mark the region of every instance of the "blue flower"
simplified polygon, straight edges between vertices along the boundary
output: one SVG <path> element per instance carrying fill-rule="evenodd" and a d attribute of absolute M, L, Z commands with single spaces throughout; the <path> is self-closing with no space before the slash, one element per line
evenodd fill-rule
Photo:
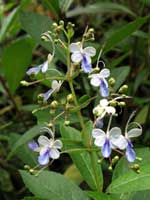
<path fill-rule="evenodd" d="M 63 145 L 61 141 L 59 140 L 55 140 L 54 138 L 54 134 L 50 129 L 46 128 L 45 131 L 46 131 L 50 134 L 52 138 L 49 139 L 48 137 L 44 136 L 40 136 L 38 139 L 38 143 L 34 142 L 36 141 L 31 142 L 28 144 L 29 148 L 33 150 L 34 151 L 39 153 L 38 160 L 38 161 L 40 165 L 46 165 L 48 164 L 50 159 L 57 159 L 61 156 L 60 155 L 59 149 L 61 149 Z"/>
<path fill-rule="evenodd" d="M 99 147 L 101 147 L 101 151 L 103 156 L 106 158 L 108 158 L 110 155 L 112 151 L 112 149 L 116 149 L 117 148 L 117 144 L 121 141 L 122 137 L 120 128 L 116 127 L 112 128 L 109 132 L 108 130 L 106 133 L 102 130 L 97 128 L 93 129 L 92 134 L 93 138 L 95 139 L 94 144 Z"/>
<path fill-rule="evenodd" d="M 102 97 L 106 97 L 109 96 L 109 91 L 108 84 L 105 78 L 108 78 L 110 75 L 110 70 L 106 68 L 102 70 L 101 69 L 100 73 L 90 75 L 91 80 L 91 84 L 96 87 L 99 87 L 100 85 L 100 90 L 99 90 Z"/>
<path fill-rule="evenodd" d="M 32 74 L 36 75 L 41 71 L 43 73 L 45 73 L 47 71 L 48 67 L 48 61 L 47 61 L 42 64 L 36 67 L 31 68 L 27 70 L 26 74 L 28 75 L 32 75 Z"/>
<path fill-rule="evenodd" d="M 52 94 L 59 91 L 62 84 L 62 81 L 53 80 L 51 84 L 51 89 L 47 91 L 47 92 L 42 94 L 43 100 L 46 101 L 49 99 Z"/>
<path fill-rule="evenodd" d="M 92 71 L 91 58 L 91 57 L 95 56 L 96 52 L 95 48 L 93 47 L 87 47 L 83 49 L 80 45 L 80 43 L 72 43 L 70 46 L 70 50 L 72 54 L 71 56 L 71 60 L 76 63 L 81 62 L 81 66 L 82 70 L 86 73 L 90 73 Z"/>

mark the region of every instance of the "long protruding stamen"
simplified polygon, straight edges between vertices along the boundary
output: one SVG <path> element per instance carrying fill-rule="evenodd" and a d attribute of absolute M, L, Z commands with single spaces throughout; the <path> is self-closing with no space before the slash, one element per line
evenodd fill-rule
<path fill-rule="evenodd" d="M 109 120 L 107 128 L 106 135 L 107 136 L 109 137 L 109 131 L 112 120 L 112 115 L 111 113 Z"/>

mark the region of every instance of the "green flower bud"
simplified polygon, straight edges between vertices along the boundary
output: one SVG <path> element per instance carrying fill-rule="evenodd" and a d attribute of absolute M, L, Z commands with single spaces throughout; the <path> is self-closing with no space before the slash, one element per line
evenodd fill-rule
<path fill-rule="evenodd" d="M 67 126 L 70 125 L 70 121 L 68 120 L 67 120 L 63 123 Z"/>
<path fill-rule="evenodd" d="M 55 109 L 51 109 L 50 112 L 50 114 L 53 114 L 51 115 L 55 114 L 56 110 Z"/>
<path fill-rule="evenodd" d="M 117 101 L 113 100 L 109 102 L 109 105 L 115 107 L 117 105 Z"/>
<path fill-rule="evenodd" d="M 59 23 L 61 26 L 64 26 L 64 21 L 62 20 L 60 20 Z"/>
<path fill-rule="evenodd" d="M 30 166 L 28 165 L 24 165 L 24 169 L 29 170 L 30 168 Z"/>
<path fill-rule="evenodd" d="M 19 83 L 23 86 L 29 86 L 30 83 L 24 80 L 23 80 Z"/>
<path fill-rule="evenodd" d="M 59 25 L 55 22 L 51 25 L 55 28 L 59 27 L 57 26 Z"/>
<path fill-rule="evenodd" d="M 53 124 L 52 123 L 48 123 L 48 127 L 51 128 L 53 127 Z"/>
<path fill-rule="evenodd" d="M 68 94 L 70 95 L 67 95 L 67 102 L 73 102 L 73 98 L 74 99 L 72 94 Z"/>
<path fill-rule="evenodd" d="M 94 33 L 94 28 L 91 28 L 87 31 L 90 33 Z"/>
<path fill-rule="evenodd" d="M 34 169 L 30 169 L 29 171 L 32 175 L 33 174 L 35 173 Z"/>
<path fill-rule="evenodd" d="M 38 95 L 37 98 L 38 100 L 43 101 L 44 99 L 44 97 L 42 93 Z"/>
<path fill-rule="evenodd" d="M 111 164 L 108 168 L 109 171 L 112 171 L 112 167 Z"/>
<path fill-rule="evenodd" d="M 126 103 L 122 101 L 117 103 L 119 104 L 118 105 L 121 107 L 127 106 L 126 105 Z"/>
<path fill-rule="evenodd" d="M 115 156 L 112 160 L 112 164 L 114 165 L 119 159 L 119 156 Z"/>
<path fill-rule="evenodd" d="M 119 93 L 126 93 L 127 89 L 128 89 L 128 85 L 123 85 L 121 88 L 120 86 Z"/>
<path fill-rule="evenodd" d="M 116 82 L 114 78 L 112 76 L 108 81 L 111 86 L 114 86 L 115 82 Z"/>
<path fill-rule="evenodd" d="M 52 109 L 56 109 L 58 106 L 58 102 L 55 100 L 51 102 L 50 106 Z"/>

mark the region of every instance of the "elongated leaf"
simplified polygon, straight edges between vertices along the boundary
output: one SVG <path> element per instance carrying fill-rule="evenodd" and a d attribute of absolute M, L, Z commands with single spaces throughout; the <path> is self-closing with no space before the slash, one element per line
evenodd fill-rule
<path fill-rule="evenodd" d="M 58 19 L 59 13 L 59 4 L 58 0 L 53 1 L 55 0 L 42 0 L 42 4 L 46 6 L 52 13 L 55 17 L 57 19 Z"/>
<path fill-rule="evenodd" d="M 104 53 L 108 52 L 110 50 L 120 42 L 126 38 L 128 37 L 142 26 L 149 18 L 147 17 L 138 17 L 136 20 L 131 22 L 126 25 L 125 25 L 121 28 L 117 30 L 110 36 L 106 42 L 105 48 L 104 49 Z"/>
<path fill-rule="evenodd" d="M 6 47 L 3 53 L 2 58 L 2 62 L 4 74 L 6 79 L 8 83 L 9 88 L 12 94 L 13 94 L 19 85 L 20 83 L 20 81 L 23 77 L 31 61 L 32 57 L 32 51 L 34 44 L 31 38 L 27 37 L 14 41 L 10 46 Z"/>
<path fill-rule="evenodd" d="M 59 2 L 60 8 L 62 12 L 66 12 L 69 8 L 73 2 L 73 0 L 59 0 Z"/>
<path fill-rule="evenodd" d="M 148 190 L 150 187 L 150 169 L 149 164 L 141 167 L 141 172 L 138 174 L 132 171 L 127 172 L 118 178 L 113 181 L 108 188 L 107 192 L 108 191 L 110 193 L 122 193 L 133 192 L 137 191 Z"/>
<path fill-rule="evenodd" d="M 43 126 L 37 125 L 35 126 L 25 133 L 24 134 L 14 145 L 12 148 L 11 152 L 9 154 L 7 159 L 11 159 L 10 158 L 17 150 L 17 149 L 31 140 L 35 137 L 40 134 L 40 128 Z"/>
<path fill-rule="evenodd" d="M 53 21 L 49 18 L 45 16 L 34 13 L 28 12 L 22 12 L 20 15 L 21 25 L 22 23 L 22 28 L 29 34 L 30 34 L 37 43 L 38 44 L 42 45 L 42 46 L 51 52 L 52 50 L 52 45 L 48 42 L 43 42 L 41 39 L 41 34 L 47 31 L 52 29 L 51 26 Z M 59 47 L 60 48 L 56 48 L 56 54 L 58 58 L 59 59 L 65 63 L 66 59 L 65 53 L 64 49 Z M 40 23 L 40 27 L 39 25 Z"/>
<path fill-rule="evenodd" d="M 97 188 L 98 190 L 97 185 L 95 177 L 95 173 L 93 170 L 93 168 L 91 158 L 89 152 L 72 152 L 74 153 L 70 153 L 70 155 L 74 163 L 79 170 L 84 179 L 92 189 L 96 190 Z M 68 139 L 66 138 L 71 139 L 76 141 L 81 140 L 81 133 L 77 130 L 71 127 L 62 125 L 60 129 L 62 137 Z M 97 179 L 99 182 L 99 183 L 101 186 L 101 188 L 103 183 L 101 167 L 96 161 L 96 171 L 98 174 Z M 98 160 L 96 153 L 94 153 L 93 158 Z"/>
<path fill-rule="evenodd" d="M 116 198 L 115 198 L 110 195 L 108 195 L 104 193 L 100 192 L 102 193 L 98 192 L 86 191 L 88 192 L 86 192 L 88 196 L 92 198 L 94 200 L 120 200 Z"/>
<path fill-rule="evenodd" d="M 63 176 L 57 173 L 52 172 L 48 172 L 44 171 L 41 173 L 36 177 L 24 171 L 20 171 L 20 173 L 22 177 L 25 184 L 30 191 L 35 195 L 40 198 L 42 198 L 48 200 L 52 199 L 53 200 L 87 200 L 89 199 L 84 193 L 81 189 L 72 182 Z"/>
<path fill-rule="evenodd" d="M 123 12 L 133 16 L 135 16 L 135 14 L 128 8 L 124 5 L 119 4 L 115 3 L 103 2 L 99 2 L 101 3 L 97 3 L 85 6 L 86 7 L 78 7 L 68 12 L 67 13 L 67 17 L 73 17 L 78 15 L 87 14 L 96 14 L 94 13 L 102 14 L 107 12 L 111 13 L 116 12 Z"/>
<path fill-rule="evenodd" d="M 123 83 L 127 77 L 130 71 L 130 70 L 129 66 L 122 66 L 124 67 L 120 67 L 112 70 L 111 76 L 115 78 L 116 80 L 116 82 L 114 86 L 114 90 L 115 92 L 118 88 L 119 90 L 119 88 Z"/>

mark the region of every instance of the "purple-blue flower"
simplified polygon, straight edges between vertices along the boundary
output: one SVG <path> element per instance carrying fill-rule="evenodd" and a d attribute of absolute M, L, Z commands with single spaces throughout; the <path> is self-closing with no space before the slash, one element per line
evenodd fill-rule
<path fill-rule="evenodd" d="M 28 75 L 32 75 L 32 74 L 36 75 L 41 71 L 43 73 L 45 73 L 48 69 L 48 60 L 46 61 L 42 64 L 36 67 L 31 68 L 27 70 L 26 74 Z"/>
<path fill-rule="evenodd" d="M 98 128 L 93 129 L 92 134 L 93 138 L 95 139 L 94 144 L 99 147 L 101 147 L 101 152 L 104 157 L 107 158 L 109 157 L 112 151 L 112 149 L 116 149 L 117 148 L 117 144 L 121 141 L 122 137 L 120 128 L 116 127 L 114 127 L 109 131 L 108 131 L 105 133 L 102 129 L 98 129 Z"/>
<path fill-rule="evenodd" d="M 106 80 L 106 77 L 107 79 L 110 75 L 110 70 L 106 68 L 104 70 L 103 68 L 100 72 L 100 73 L 90 75 L 91 80 L 91 84 L 96 87 L 97 87 L 101 86 L 100 87 L 99 91 L 102 97 L 106 97 L 109 96 L 109 91 L 108 84 Z"/>
<path fill-rule="evenodd" d="M 82 70 L 86 73 L 90 73 L 92 71 L 91 58 L 91 57 L 95 56 L 96 52 L 96 49 L 93 47 L 87 47 L 83 49 L 81 45 L 79 44 L 81 43 L 72 43 L 70 46 L 70 50 L 72 54 L 71 56 L 71 60 L 76 63 L 81 62 L 81 66 Z"/>
<path fill-rule="evenodd" d="M 34 151 L 39 153 L 38 160 L 38 161 L 40 165 L 46 165 L 48 164 L 50 159 L 58 159 L 60 155 L 59 149 L 61 149 L 63 145 L 61 141 L 59 140 L 55 140 L 54 138 L 54 134 L 50 129 L 46 128 L 45 131 L 46 131 L 50 134 L 52 138 L 49 139 L 48 137 L 44 136 L 39 136 L 38 141 L 38 143 L 34 142 L 36 141 L 31 142 L 28 144 L 29 148 L 33 150 Z"/>
<path fill-rule="evenodd" d="M 51 84 L 51 89 L 47 91 L 47 92 L 42 94 L 43 100 L 46 101 L 49 99 L 52 94 L 59 91 L 62 84 L 62 81 L 53 80 Z"/>

